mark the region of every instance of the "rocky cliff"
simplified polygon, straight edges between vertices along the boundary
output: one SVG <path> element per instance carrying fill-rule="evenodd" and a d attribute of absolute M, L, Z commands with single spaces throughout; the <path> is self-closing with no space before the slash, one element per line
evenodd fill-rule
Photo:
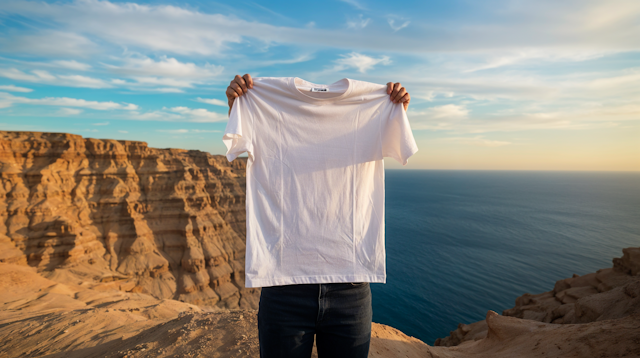
<path fill-rule="evenodd" d="M 622 258 L 613 258 L 613 267 L 599 270 L 595 272 L 581 276 L 573 274 L 573 277 L 557 281 L 552 290 L 538 294 L 526 293 L 515 300 L 515 307 L 503 311 L 501 315 L 519 318 L 528 321 L 535 321 L 557 325 L 571 325 L 620 320 L 629 317 L 640 320 L 640 248 L 624 248 Z M 464 342 L 482 340 L 490 336 L 491 328 L 486 319 L 469 324 L 459 324 L 456 330 L 450 332 L 450 337 L 436 339 L 435 346 L 456 346 Z M 640 338 L 635 337 L 635 355 L 628 356 L 640 357 Z M 632 343 L 630 336 L 628 341 L 623 343 Z"/>
<path fill-rule="evenodd" d="M 244 288 L 245 220 L 245 179 L 246 159 L 239 158 L 229 163 L 225 156 L 190 150 L 150 148 L 145 142 L 92 139 L 63 133 L 15 132 L 0 131 L 0 262 L 36 267 L 41 275 L 56 282 L 87 285 L 100 289 L 114 288 L 122 291 L 147 294 L 159 299 L 168 298 L 204 306 L 227 308 L 257 308 L 260 290 Z"/>

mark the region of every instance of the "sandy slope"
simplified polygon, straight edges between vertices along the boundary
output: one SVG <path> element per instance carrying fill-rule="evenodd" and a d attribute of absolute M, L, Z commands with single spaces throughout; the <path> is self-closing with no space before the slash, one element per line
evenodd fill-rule
<path fill-rule="evenodd" d="M 67 285 L 54 282 L 39 275 L 36 270 L 26 266 L 0 263 L 0 343 L 1 357 L 45 356 L 56 357 L 234 357 L 259 356 L 257 332 L 257 310 L 228 310 L 208 311 L 193 305 L 173 300 L 159 300 L 145 294 L 127 293 L 116 290 L 101 291 L 77 285 Z M 374 324 L 372 351 L 371 357 L 400 356 L 418 357 L 428 353 L 428 346 L 422 342 L 388 326 Z"/>

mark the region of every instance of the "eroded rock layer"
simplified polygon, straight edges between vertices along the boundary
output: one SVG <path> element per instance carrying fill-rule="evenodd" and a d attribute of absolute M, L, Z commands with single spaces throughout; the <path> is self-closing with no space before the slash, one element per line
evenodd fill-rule
<path fill-rule="evenodd" d="M 613 267 L 602 269 L 582 276 L 576 275 L 570 278 L 560 280 L 555 283 L 553 290 L 538 294 L 527 293 L 517 298 L 515 307 L 503 311 L 501 315 L 552 324 L 582 324 L 610 320 L 614 320 L 632 316 L 636 319 L 640 319 L 640 248 L 623 248 L 623 258 L 613 258 Z M 466 341 L 476 341 L 486 338 L 490 328 L 485 320 L 467 324 L 459 324 L 456 330 L 450 332 L 450 336 L 445 338 L 437 338 L 435 346 L 455 346 Z M 638 346 L 640 339 L 633 343 Z"/>
<path fill-rule="evenodd" d="M 150 148 L 145 142 L 91 139 L 64 133 L 14 132 L 0 131 L 0 262 L 32 266 L 43 276 L 58 282 L 89 285 L 151 295 L 160 299 L 169 298 L 204 306 L 228 308 L 257 308 L 260 290 L 244 288 L 245 222 L 245 178 L 246 160 L 240 157 L 231 163 L 223 156 L 192 150 Z"/>

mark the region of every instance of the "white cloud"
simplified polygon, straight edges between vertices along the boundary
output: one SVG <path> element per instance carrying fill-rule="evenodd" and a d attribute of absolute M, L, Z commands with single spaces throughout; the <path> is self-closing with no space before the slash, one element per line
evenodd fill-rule
<path fill-rule="evenodd" d="M 176 87 L 189 87 L 187 88 L 193 87 L 193 81 L 184 79 L 173 78 L 161 77 L 134 77 L 132 78 L 138 82 L 135 84 L 144 85 L 154 85 Z M 132 83 L 128 83 L 129 85 Z"/>
<path fill-rule="evenodd" d="M 498 147 L 512 144 L 511 142 L 503 141 L 491 140 L 483 138 L 483 136 L 477 136 L 473 137 L 451 137 L 439 138 L 439 140 L 447 142 L 454 142 L 452 143 L 467 145 L 483 147 Z"/>
<path fill-rule="evenodd" d="M 359 53 L 353 52 L 346 55 L 340 55 L 343 58 L 333 61 L 338 64 L 333 70 L 338 71 L 343 70 L 349 68 L 357 68 L 360 73 L 364 73 L 368 70 L 379 64 L 389 65 L 391 62 L 388 56 L 382 56 L 379 58 L 375 58 Z"/>
<path fill-rule="evenodd" d="M 404 19 L 396 16 L 390 16 L 387 20 L 388 23 L 391 28 L 396 32 L 406 27 L 410 24 L 410 21 Z"/>
<path fill-rule="evenodd" d="M 184 116 L 177 114 L 168 112 L 164 110 L 156 110 L 143 113 L 137 111 L 133 111 L 121 117 L 124 119 L 137 120 L 144 121 L 180 121 L 185 120 Z"/>
<path fill-rule="evenodd" d="M 82 71 L 86 71 L 92 68 L 90 65 L 76 61 L 77 60 L 59 60 L 55 61 L 52 61 L 51 64 L 55 66 L 69 69 L 74 70 Z"/>
<path fill-rule="evenodd" d="M 347 28 L 352 29 L 362 29 L 366 27 L 370 22 L 371 18 L 364 19 L 362 14 L 361 13 L 357 19 L 351 19 L 347 21 Z"/>
<path fill-rule="evenodd" d="M 187 133 L 190 131 L 187 129 L 176 129 L 174 130 L 158 130 L 156 131 L 160 132 L 175 134 L 180 134 Z"/>
<path fill-rule="evenodd" d="M 528 62 L 540 66 L 540 61 L 549 62 L 580 62 L 600 58 L 611 54 L 611 51 L 589 50 L 556 50 L 552 52 L 545 49 L 528 48 L 526 49 L 519 49 L 508 51 L 499 51 L 486 57 L 485 63 L 471 67 L 462 71 L 463 73 L 467 73 L 496 68 Z"/>
<path fill-rule="evenodd" d="M 181 62 L 174 58 L 163 56 L 157 61 L 145 56 L 137 56 L 120 59 L 121 64 L 117 65 L 100 63 L 111 72 L 131 78 L 135 82 L 118 79 L 112 79 L 112 83 L 123 86 L 127 86 L 130 90 L 146 91 L 146 90 L 164 93 L 178 93 L 185 92 L 180 88 L 191 88 L 196 84 L 208 83 L 222 73 L 223 67 L 207 63 L 201 66 L 196 65 L 195 63 Z M 156 86 L 163 86 L 159 88 Z"/>
<path fill-rule="evenodd" d="M 178 88 L 149 88 L 151 89 L 146 89 L 147 90 L 149 91 L 163 93 L 184 93 L 184 90 L 182 90 Z M 133 89 L 134 90 L 145 90 L 145 89 Z"/>
<path fill-rule="evenodd" d="M 160 56 L 160 60 L 156 61 L 147 57 L 130 57 L 122 59 L 122 65 L 119 66 L 102 63 L 105 67 L 116 73 L 133 77 L 140 76 L 156 77 L 154 76 L 166 77 L 196 79 L 203 79 L 214 78 L 222 73 L 224 67 L 207 63 L 202 66 L 187 62 L 181 62 L 176 59 L 165 56 Z"/>
<path fill-rule="evenodd" d="M 637 121 L 640 117 L 640 105 L 631 102 L 619 104 L 608 104 L 596 103 L 589 106 L 584 105 L 547 111 L 535 111 L 527 112 L 517 108 L 513 110 L 502 110 L 496 113 L 479 113 L 470 115 L 468 111 L 455 109 L 451 107 L 447 111 L 443 108 L 433 107 L 427 110 L 419 112 L 413 111 L 408 113 L 412 129 L 419 130 L 445 131 L 459 133 L 513 132 L 518 131 L 560 129 L 576 130 L 617 126 L 620 122 L 629 121 Z"/>
<path fill-rule="evenodd" d="M 60 108 L 58 112 L 58 114 L 62 115 L 63 116 L 68 116 L 81 114 L 83 111 L 82 109 L 72 108 Z"/>
<path fill-rule="evenodd" d="M 228 103 L 224 101 L 217 99 L 209 99 L 197 97 L 199 98 L 195 99 L 199 102 L 206 103 L 213 105 L 227 107 L 228 105 Z"/>
<path fill-rule="evenodd" d="M 160 110 L 156 110 L 143 113 L 137 111 L 133 111 L 124 115 L 120 116 L 120 118 L 133 120 L 154 121 L 188 122 L 203 123 L 211 123 L 223 121 L 227 119 L 227 115 L 213 112 L 203 109 L 196 109 L 180 106 L 170 108 L 164 107 Z"/>
<path fill-rule="evenodd" d="M 34 82 L 43 81 L 53 81 L 57 78 L 46 71 L 42 70 L 33 70 L 31 71 L 35 76 L 34 78 L 33 76 Z M 28 81 L 28 77 L 24 77 L 26 81 L 27 79 Z M 11 69 L 16 71 L 20 72 L 18 70 L 13 69 Z"/>
<path fill-rule="evenodd" d="M 445 105 L 437 106 L 427 108 L 419 112 L 414 111 L 410 111 L 406 114 L 410 119 L 412 123 L 411 125 L 412 129 L 416 130 L 429 129 L 429 130 L 450 129 L 455 128 L 455 124 L 458 120 L 463 119 L 468 117 L 469 111 L 464 105 L 449 104 Z"/>
<path fill-rule="evenodd" d="M 640 3 L 636 0 L 568 0 L 559 4 L 555 0 L 523 1 L 511 1 L 503 6 L 487 7 L 480 3 L 469 3 L 470 11 L 482 11 L 482 18 L 491 18 L 490 23 L 456 19 L 412 24 L 415 30 L 410 33 L 381 35 L 313 28 L 276 26 L 219 14 L 210 14 L 170 5 L 151 5 L 89 0 L 49 3 L 9 0 L 2 0 L 0 10 L 9 15 L 16 15 L 52 23 L 63 29 L 57 32 L 77 36 L 76 43 L 90 41 L 76 33 L 94 37 L 104 42 L 127 48 L 135 47 L 163 53 L 210 55 L 221 54 L 228 46 L 256 39 L 265 43 L 285 43 L 319 47 L 324 46 L 343 49 L 391 51 L 413 53 L 456 52 L 492 54 L 497 50 L 513 50 L 527 48 L 538 48 L 551 52 L 560 51 L 587 50 L 634 51 L 640 48 L 636 35 L 640 27 L 637 19 L 640 12 Z M 37 46 L 47 43 L 48 49 L 66 46 L 65 41 L 56 40 L 52 46 L 40 37 L 30 42 L 36 45 L 31 50 L 37 53 L 47 51 Z M 409 21 L 390 14 L 387 18 L 394 31 L 409 25 Z M 358 8 L 365 8 L 359 2 L 352 0 L 345 1 Z M 18 49 L 0 45 L 4 51 L 14 52 Z M 85 51 L 81 45 L 74 48 Z M 12 45 L 20 42 L 11 40 Z"/>
<path fill-rule="evenodd" d="M 228 116 L 219 114 L 220 113 L 211 112 L 205 109 L 194 109 L 182 106 L 176 106 L 168 109 L 169 111 L 182 114 L 190 118 L 194 122 L 216 122 L 226 120 Z"/>
<path fill-rule="evenodd" d="M 138 106 L 134 104 L 128 103 L 130 104 L 128 104 L 121 109 L 130 110 L 137 110 L 138 108 Z"/>
<path fill-rule="evenodd" d="M 111 124 L 108 122 L 102 122 L 100 123 L 93 123 L 93 125 L 98 126 L 105 126 Z"/>
<path fill-rule="evenodd" d="M 125 130 L 118 130 L 119 133 L 128 134 L 129 132 Z"/>
<path fill-rule="evenodd" d="M 173 130 L 156 130 L 159 132 L 175 134 L 199 133 L 213 133 L 220 132 L 222 131 L 216 130 L 212 130 L 192 129 L 175 129 Z"/>
<path fill-rule="evenodd" d="M 367 8 L 358 1 L 356 0 L 339 0 L 346 3 L 360 10 L 366 10 Z"/>
<path fill-rule="evenodd" d="M 223 131 L 219 130 L 206 130 L 194 129 L 196 130 L 191 130 L 191 132 L 196 133 L 220 133 Z"/>
<path fill-rule="evenodd" d="M 101 79 L 93 78 L 85 76 L 77 75 L 58 75 L 58 80 L 61 80 L 64 85 L 76 87 L 97 88 L 110 88 L 111 86 Z"/>
<path fill-rule="evenodd" d="M 266 67 L 274 65 L 283 64 L 291 64 L 305 62 L 311 60 L 315 58 L 312 53 L 305 53 L 295 57 L 286 59 L 268 60 L 251 61 L 248 63 L 248 67 Z"/>
<path fill-rule="evenodd" d="M 185 91 L 179 88 L 173 87 L 148 87 L 144 85 L 152 83 L 153 85 L 154 81 L 148 81 L 142 84 L 138 82 L 129 82 L 122 80 L 117 80 L 115 79 L 110 82 L 118 85 L 127 87 L 130 91 L 146 92 L 169 93 L 184 93 Z"/>
<path fill-rule="evenodd" d="M 79 75 L 54 75 L 44 70 L 32 70 L 30 75 L 15 68 L 8 69 L 0 69 L 0 77 L 5 77 L 15 80 L 63 86 L 93 88 L 112 88 L 113 86 L 103 80 Z"/>
<path fill-rule="evenodd" d="M 411 114 L 422 115 L 428 116 L 428 117 L 433 119 L 452 118 L 460 118 L 467 117 L 469 112 L 466 107 L 462 105 L 450 104 L 445 105 L 437 106 L 427 108 L 421 112 L 410 112 Z"/>
<path fill-rule="evenodd" d="M 98 46 L 85 37 L 74 32 L 69 32 L 53 30 L 41 30 L 40 32 L 32 34 L 24 34 L 9 36 L 5 33 L 4 37 L 0 37 L 0 52 L 31 54 L 40 56 L 81 57 L 85 57 L 98 51 Z M 4 1 L 0 3 L 0 10 L 4 7 L 12 8 L 12 1 Z M 31 6 L 39 7 L 43 4 L 31 4 Z M 27 5 L 27 3 L 23 3 L 19 5 Z M 24 11 L 27 14 L 31 11 Z"/>
<path fill-rule="evenodd" d="M 22 87 L 18 87 L 14 85 L 1 85 L 0 88 L 0 90 L 4 91 L 17 92 L 32 92 L 33 90 L 31 89 Z"/>
<path fill-rule="evenodd" d="M 8 103 L 9 106 L 16 103 L 21 104 L 43 105 L 52 106 L 85 108 L 97 110 L 133 110 L 137 109 L 137 105 L 128 103 L 103 102 L 93 101 L 89 101 L 81 99 L 62 97 L 48 97 L 36 99 L 14 96 L 8 93 L 0 92 L 0 102 Z"/>
<path fill-rule="evenodd" d="M 160 51 L 169 51 L 175 53 L 208 55 L 220 52 L 225 43 L 238 43 L 242 41 L 242 35 L 264 27 L 269 30 L 274 27 L 217 14 L 206 14 L 170 5 L 152 5 L 91 0 L 79 0 L 68 3 L 54 3 L 50 4 L 37 2 L 3 0 L 0 4 L 0 11 L 11 14 L 18 14 L 32 19 L 43 18 L 65 26 L 68 31 L 96 36 L 108 42 L 122 46 L 133 46 Z M 57 46 L 65 45 L 64 41 L 52 41 L 52 46 L 43 46 L 42 36 L 29 42 L 38 46 L 38 52 L 55 50 Z M 77 47 L 83 37 L 74 35 L 78 37 L 71 48 L 59 52 L 67 54 Z M 16 52 L 27 50 L 26 46 L 11 49 Z"/>

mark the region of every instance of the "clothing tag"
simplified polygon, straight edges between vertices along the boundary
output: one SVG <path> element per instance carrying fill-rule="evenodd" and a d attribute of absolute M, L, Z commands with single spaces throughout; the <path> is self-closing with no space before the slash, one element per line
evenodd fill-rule
<path fill-rule="evenodd" d="M 311 88 L 311 92 L 329 92 L 329 89 L 327 88 Z"/>

